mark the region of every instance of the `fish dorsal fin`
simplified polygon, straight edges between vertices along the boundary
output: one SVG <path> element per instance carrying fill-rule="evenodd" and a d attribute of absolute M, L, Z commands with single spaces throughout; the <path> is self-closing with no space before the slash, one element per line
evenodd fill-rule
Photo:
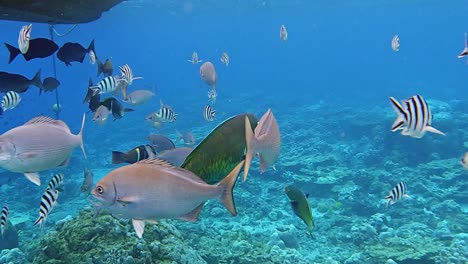
<path fill-rule="evenodd" d="M 167 168 L 169 168 L 175 172 L 180 172 L 182 173 L 177 173 L 178 176 L 191 180 L 198 183 L 206 184 L 206 182 L 198 176 L 191 172 L 182 168 L 175 166 L 169 162 L 161 159 L 156 158 L 154 159 L 148 159 L 142 160 L 133 164 L 146 164 L 160 166 Z"/>
<path fill-rule="evenodd" d="M 140 161 L 134 164 L 141 164 L 156 165 L 171 168 L 178 168 L 169 162 L 164 160 L 155 158 L 156 159 L 145 159 Z"/>
<path fill-rule="evenodd" d="M 46 124 L 51 124 L 62 127 L 67 129 L 67 131 L 70 131 L 69 126 L 68 128 L 67 124 L 60 120 L 57 120 L 47 116 L 39 116 L 33 118 L 24 124 L 24 125 L 37 124 L 41 123 Z"/>

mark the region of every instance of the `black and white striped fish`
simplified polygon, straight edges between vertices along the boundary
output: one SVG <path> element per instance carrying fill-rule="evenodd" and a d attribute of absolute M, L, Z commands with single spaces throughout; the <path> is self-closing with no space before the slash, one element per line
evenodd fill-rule
<path fill-rule="evenodd" d="M 57 190 L 47 189 L 46 190 L 42 196 L 40 205 L 39 214 L 39 218 L 35 221 L 34 225 L 38 224 L 39 223 L 42 230 L 48 215 L 52 210 L 57 203 L 57 201 L 59 193 Z"/>
<path fill-rule="evenodd" d="M 122 76 L 121 80 L 125 81 L 128 85 L 130 85 L 132 84 L 134 80 L 138 79 L 142 79 L 142 77 L 134 77 L 132 70 L 129 66 L 130 65 L 126 64 L 122 66 L 119 66 Z"/>
<path fill-rule="evenodd" d="M 422 138 L 426 132 L 437 133 L 435 134 L 445 135 L 444 133 L 438 130 L 431 126 L 432 119 L 432 115 L 430 110 L 425 100 L 420 95 L 416 95 L 404 101 L 400 104 L 395 98 L 391 97 L 390 96 L 390 100 L 394 109 L 398 116 L 394 122 L 391 129 L 392 132 L 402 130 L 401 134 L 407 136 L 418 138 Z"/>
<path fill-rule="evenodd" d="M 21 101 L 22 98 L 21 97 L 17 92 L 13 91 L 8 91 L 3 97 L 1 103 L 1 108 L 0 113 L 1 115 L 4 111 L 15 108 Z"/>
<path fill-rule="evenodd" d="M 392 50 L 396 52 L 400 51 L 399 50 L 400 44 L 400 40 L 398 35 L 395 35 L 392 39 L 391 44 Z"/>
<path fill-rule="evenodd" d="M 468 55 L 468 48 L 467 33 L 465 33 L 464 36 L 465 43 L 464 48 L 460 54 L 459 53 L 458 58 L 462 58 Z"/>
<path fill-rule="evenodd" d="M 26 54 L 29 48 L 30 35 L 32 30 L 32 24 L 30 24 L 22 27 L 19 33 L 18 42 L 18 47 L 22 54 Z"/>
<path fill-rule="evenodd" d="M 163 122 L 174 122 L 176 119 L 177 115 L 171 107 L 167 105 L 163 104 L 162 100 L 161 102 L 161 106 L 159 110 L 155 115 Z"/>
<path fill-rule="evenodd" d="M 225 64 L 225 66 L 228 66 L 229 64 L 229 57 L 227 53 L 228 52 L 223 52 L 223 53 L 220 59 L 223 64 Z"/>
<path fill-rule="evenodd" d="M 9 208 L 6 206 L 5 205 L 2 209 L 0 219 L 0 226 L 1 232 L 2 238 L 6 227 L 6 226 L 9 214 Z"/>
<path fill-rule="evenodd" d="M 208 99 L 212 105 L 216 102 L 217 97 L 217 93 L 215 88 L 214 88 L 210 89 L 210 90 L 207 95 L 208 97 Z"/>
<path fill-rule="evenodd" d="M 111 93 L 117 90 L 120 80 L 118 76 L 109 76 L 107 77 L 106 77 L 95 85 L 96 86 L 90 86 L 89 89 L 93 90 L 93 96 L 98 94 Z"/>
<path fill-rule="evenodd" d="M 207 121 L 214 121 L 216 112 L 217 111 L 213 109 L 211 105 L 207 104 L 204 108 L 203 113 L 203 118 Z"/>
<path fill-rule="evenodd" d="M 63 173 L 56 173 L 50 181 L 47 188 L 48 189 L 62 191 L 61 186 L 63 182 L 63 177 L 64 177 Z"/>
<path fill-rule="evenodd" d="M 407 188 L 406 183 L 404 182 L 400 182 L 391 190 L 387 196 L 385 196 L 385 200 L 387 201 L 387 207 L 395 203 L 399 200 L 405 197 L 410 199 L 409 195 L 406 194 Z"/>
<path fill-rule="evenodd" d="M 198 54 L 195 50 L 192 55 L 192 56 L 191 60 L 187 60 L 193 64 L 197 64 L 201 62 L 203 62 L 203 61 L 199 59 Z"/>

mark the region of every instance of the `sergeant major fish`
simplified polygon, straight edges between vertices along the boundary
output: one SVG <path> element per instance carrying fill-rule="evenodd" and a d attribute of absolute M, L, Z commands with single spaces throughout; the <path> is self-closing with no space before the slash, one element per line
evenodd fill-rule
<path fill-rule="evenodd" d="M 63 173 L 55 173 L 53 177 L 49 182 L 47 189 L 62 191 L 61 187 L 63 182 L 63 177 L 64 177 Z"/>
<path fill-rule="evenodd" d="M 46 190 L 42 196 L 39 211 L 39 215 L 38 219 L 34 222 L 34 226 L 35 225 L 39 224 L 42 231 L 44 225 L 47 218 L 47 217 L 57 203 L 57 201 L 59 193 L 57 190 L 50 189 L 46 189 Z"/>
<path fill-rule="evenodd" d="M 5 111 L 11 109 L 15 108 L 21 101 L 21 96 L 17 93 L 13 91 L 8 91 L 3 97 L 1 102 L 0 115 Z"/>
<path fill-rule="evenodd" d="M 29 42 L 31 37 L 32 25 L 33 24 L 29 24 L 22 27 L 19 33 L 18 42 L 18 47 L 22 54 L 26 54 L 29 48 Z"/>
<path fill-rule="evenodd" d="M 416 138 L 422 138 L 426 132 L 429 132 L 442 135 L 446 135 L 444 133 L 438 130 L 431 126 L 432 120 L 432 115 L 429 107 L 421 95 L 416 95 L 406 100 L 405 100 L 400 104 L 395 98 L 391 97 L 390 98 L 393 108 L 397 115 L 398 115 L 392 126 L 391 131 L 394 132 L 402 129 L 401 135 L 410 136 Z"/>
<path fill-rule="evenodd" d="M 144 232 L 145 222 L 154 222 L 158 219 L 179 219 L 193 222 L 197 221 L 200 211 L 207 200 L 217 198 L 230 211 L 233 216 L 237 215 L 232 192 L 235 182 L 244 162 L 242 161 L 221 181 L 214 185 L 207 184 L 196 175 L 188 170 L 176 167 L 164 161 L 158 160 L 144 160 L 137 163 L 118 168 L 112 171 L 98 182 L 92 192 L 96 211 L 103 209 L 115 216 L 132 219 L 132 223 L 138 237 L 141 238 Z"/>
<path fill-rule="evenodd" d="M 459 53 L 458 58 L 462 58 L 468 55 L 468 46 L 467 33 L 464 33 L 464 48 L 460 54 Z"/>
<path fill-rule="evenodd" d="M 124 162 L 132 164 L 140 161 L 146 159 L 152 159 L 156 158 L 156 151 L 149 145 L 141 145 L 125 153 L 117 151 L 112 151 L 112 164 L 119 164 Z"/>
<path fill-rule="evenodd" d="M 134 80 L 141 79 L 143 79 L 143 77 L 134 77 L 133 72 L 129 65 L 127 64 L 126 64 L 122 66 L 119 66 L 119 68 L 121 72 L 122 78 L 120 79 L 124 81 L 128 84 L 126 85 L 130 85 L 132 84 Z"/>
<path fill-rule="evenodd" d="M 411 197 L 406 194 L 407 188 L 406 183 L 404 182 L 400 182 L 391 190 L 387 196 L 385 196 L 385 200 L 387 201 L 387 208 L 390 204 L 390 206 L 397 202 L 399 200 L 405 197 L 408 198 L 410 198 Z"/>
<path fill-rule="evenodd" d="M 2 209 L 0 217 L 0 229 L 2 237 L 3 237 L 6 227 L 8 219 L 9 213 L 9 208 L 6 206 L 5 205 Z"/>
<path fill-rule="evenodd" d="M 224 65 L 225 63 L 226 68 L 229 64 L 229 57 L 227 53 L 228 52 L 223 52 L 222 56 L 221 56 L 220 60 Z"/>
<path fill-rule="evenodd" d="M 398 35 L 395 35 L 392 39 L 391 44 L 392 50 L 396 52 L 400 51 L 399 50 L 400 44 L 400 40 Z"/>
<path fill-rule="evenodd" d="M 157 113 L 156 111 L 156 116 L 163 122 L 172 122 L 176 121 L 177 115 L 174 111 L 171 106 L 165 105 L 161 100 L 160 102 L 160 108 Z"/>
<path fill-rule="evenodd" d="M 99 94 L 110 93 L 114 92 L 118 89 L 119 83 L 120 80 L 118 76 L 110 76 L 106 77 L 102 80 L 96 85 L 95 86 L 91 86 L 88 88 L 93 90 L 93 95 Z"/>
<path fill-rule="evenodd" d="M 215 119 L 216 110 L 215 110 L 210 106 L 212 105 L 207 104 L 204 108 L 203 112 L 203 116 L 204 120 L 209 121 L 214 121 Z"/>
<path fill-rule="evenodd" d="M 191 62 L 193 64 L 198 64 L 199 62 L 203 62 L 203 61 L 199 59 L 198 54 L 198 53 L 194 51 L 192 54 L 191 60 L 188 60 L 188 62 Z"/>

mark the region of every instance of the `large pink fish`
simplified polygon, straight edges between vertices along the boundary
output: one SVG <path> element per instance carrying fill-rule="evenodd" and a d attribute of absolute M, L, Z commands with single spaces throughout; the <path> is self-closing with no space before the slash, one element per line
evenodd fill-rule
<path fill-rule="evenodd" d="M 155 222 L 159 219 L 172 219 L 176 218 L 188 221 L 195 222 L 205 202 L 210 199 L 216 198 L 221 201 L 234 217 L 237 214 L 233 199 L 232 190 L 244 162 L 240 162 L 222 181 L 215 185 L 210 185 L 206 183 L 190 171 L 176 167 L 162 160 L 152 159 L 154 160 L 145 160 L 113 170 L 98 182 L 92 192 L 95 201 L 93 201 L 97 211 L 103 209 L 116 216 L 132 219 L 132 223 L 138 237 L 142 237 L 144 230 L 145 222 Z"/>
<path fill-rule="evenodd" d="M 77 135 L 72 134 L 69 128 L 63 121 L 44 116 L 35 117 L 23 125 L 14 128 L 0 135 L 0 167 L 12 172 L 24 173 L 27 178 L 35 184 L 40 185 L 40 180 L 38 172 L 51 169 L 60 166 L 67 166 L 72 152 L 75 147 L 80 146 L 86 159 L 83 143 L 82 134 L 85 121 L 85 115 L 83 115 L 81 130 Z"/>
<path fill-rule="evenodd" d="M 266 168 L 273 164 L 278 160 L 280 152 L 281 144 L 279 128 L 271 109 L 268 109 L 266 113 L 261 118 L 253 133 L 249 120 L 247 116 L 245 118 L 246 149 L 245 163 L 243 180 L 245 181 L 254 155 L 258 155 L 260 160 L 260 173 L 264 172 Z"/>
<path fill-rule="evenodd" d="M 200 73 L 201 77 L 204 82 L 212 87 L 212 89 L 215 89 L 216 84 L 217 80 L 217 76 L 216 71 L 213 64 L 210 62 L 206 62 L 202 64 L 200 68 Z"/>

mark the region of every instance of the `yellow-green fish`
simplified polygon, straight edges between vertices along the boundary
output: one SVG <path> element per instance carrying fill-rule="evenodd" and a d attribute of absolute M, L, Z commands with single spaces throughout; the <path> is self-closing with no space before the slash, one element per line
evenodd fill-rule
<path fill-rule="evenodd" d="M 312 212 L 307 199 L 309 195 L 306 195 L 298 189 L 292 186 L 288 186 L 284 188 L 286 194 L 290 200 L 291 206 L 294 212 L 298 217 L 302 219 L 307 226 L 311 235 L 314 228 L 314 223 L 313 219 Z"/>

